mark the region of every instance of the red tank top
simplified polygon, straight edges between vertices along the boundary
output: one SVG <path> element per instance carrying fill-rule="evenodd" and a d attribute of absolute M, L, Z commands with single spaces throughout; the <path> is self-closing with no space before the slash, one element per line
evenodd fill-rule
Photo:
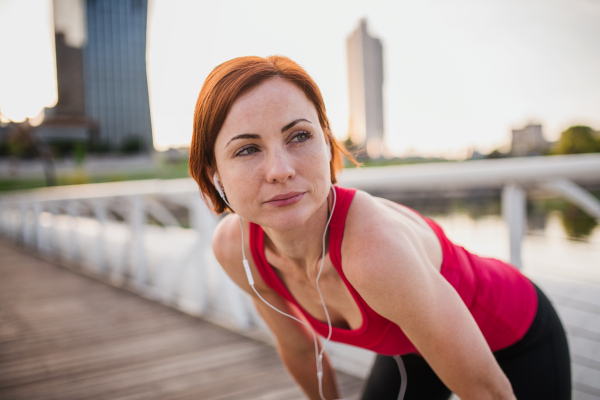
<path fill-rule="evenodd" d="M 438 237 L 443 251 L 443 261 L 441 267 L 441 275 L 453 286 L 464 302 L 474 318 L 492 351 L 496 351 L 507 347 L 522 338 L 533 321 L 537 308 L 537 295 L 531 282 L 514 267 L 496 259 L 479 257 L 452 243 L 437 224 L 428 218 L 423 217 Z M 356 302 L 362 314 L 362 325 L 354 330 L 333 327 L 331 340 L 367 349 L 383 355 L 401 355 L 409 353 L 418 353 L 415 347 L 407 338 L 399 326 L 372 310 L 346 278 L 342 269 L 341 248 L 346 216 L 356 190 L 336 187 L 336 205 L 330 222 L 329 257 Z M 264 251 L 264 232 L 260 226 L 250 222 L 250 245 L 255 264 L 265 283 L 299 310 L 317 333 L 324 337 L 328 336 L 328 325 L 307 313 L 296 301 L 267 262 Z"/>

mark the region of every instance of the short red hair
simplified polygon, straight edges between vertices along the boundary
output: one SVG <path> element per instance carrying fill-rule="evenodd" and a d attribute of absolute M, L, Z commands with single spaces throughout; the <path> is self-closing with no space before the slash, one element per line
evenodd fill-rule
<path fill-rule="evenodd" d="M 218 134 L 234 101 L 243 94 L 270 78 L 279 77 L 287 80 L 297 85 L 314 105 L 323 131 L 332 145 L 330 168 L 332 184 L 337 182 L 336 175 L 343 167 L 341 153 L 356 165 L 355 159 L 335 137 L 332 133 L 321 93 L 317 85 L 305 70 L 289 58 L 281 56 L 270 56 L 265 58 L 254 56 L 248 56 L 233 59 L 225 62 L 214 68 L 203 84 L 195 107 L 193 133 L 190 150 L 189 167 L 190 173 L 198 185 L 205 201 L 218 215 L 228 209 L 213 185 L 212 178 L 207 171 L 208 167 L 216 169 L 214 146 Z"/>

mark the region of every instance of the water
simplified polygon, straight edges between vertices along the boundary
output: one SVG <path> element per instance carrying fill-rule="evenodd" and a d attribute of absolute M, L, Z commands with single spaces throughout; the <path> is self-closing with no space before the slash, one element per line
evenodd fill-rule
<path fill-rule="evenodd" d="M 595 220 L 569 205 L 552 203 L 545 200 L 533 201 L 528 204 L 528 227 L 523 243 L 522 252 L 523 272 L 540 273 L 600 283 L 600 228 Z M 440 224 L 450 239 L 457 244 L 476 254 L 508 261 L 509 255 L 508 229 L 501 216 L 499 202 L 495 200 L 480 200 L 472 202 L 464 201 L 436 205 L 426 204 L 409 204 L 413 207 Z"/>

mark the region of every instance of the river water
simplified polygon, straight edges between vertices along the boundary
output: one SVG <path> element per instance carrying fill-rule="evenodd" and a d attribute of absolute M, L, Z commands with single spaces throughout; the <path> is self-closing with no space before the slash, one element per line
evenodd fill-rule
<path fill-rule="evenodd" d="M 534 204 L 529 204 L 528 227 L 523 241 L 522 254 L 523 271 L 566 277 L 600 284 L 600 228 L 594 220 L 568 207 L 558 210 L 542 211 Z M 499 212 L 499 207 L 495 203 L 476 208 L 475 212 L 464 207 L 446 207 L 442 210 L 425 206 L 411 205 L 441 225 L 449 238 L 455 243 L 478 255 L 492 257 L 508 261 L 509 251 L 508 229 Z"/>

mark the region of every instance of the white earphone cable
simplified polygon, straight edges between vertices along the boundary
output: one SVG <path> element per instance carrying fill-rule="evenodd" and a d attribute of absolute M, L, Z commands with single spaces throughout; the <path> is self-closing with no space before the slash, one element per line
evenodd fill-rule
<path fill-rule="evenodd" d="M 401 384 L 399 392 L 398 400 L 403 400 L 405 392 L 406 392 L 407 384 L 407 376 L 405 367 L 402 359 L 400 355 L 397 355 L 393 357 L 396 361 L 398 365 L 399 370 L 401 379 Z"/>
<path fill-rule="evenodd" d="M 326 346 L 330 340 L 332 333 L 332 326 L 329 314 L 325 304 L 323 296 L 319 286 L 319 279 L 321 275 L 324 263 L 325 255 L 325 240 L 328 228 L 335 208 L 336 202 L 336 192 L 334 187 L 332 183 L 331 187 L 333 192 L 333 201 L 332 208 L 324 231 L 322 243 L 322 251 L 321 264 L 318 275 L 316 279 L 316 284 L 317 288 L 324 311 L 327 319 L 328 327 L 328 335 L 324 343 L 321 348 L 321 351 L 318 355 L 320 364 L 322 369 L 322 359 Z M 319 381 L 319 390 L 321 398 L 324 399 L 322 391 L 322 380 L 320 376 Z"/>

